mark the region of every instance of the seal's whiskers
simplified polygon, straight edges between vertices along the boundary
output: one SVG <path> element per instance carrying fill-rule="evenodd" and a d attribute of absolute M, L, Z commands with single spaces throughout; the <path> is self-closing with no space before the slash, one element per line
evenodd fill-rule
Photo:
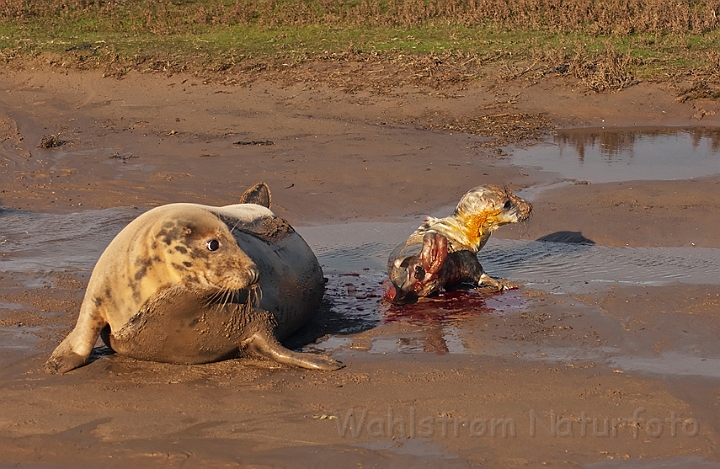
<path fill-rule="evenodd" d="M 248 290 L 248 296 L 247 301 L 245 305 L 246 311 L 249 312 L 253 309 L 259 306 L 262 295 L 262 291 L 259 284 L 253 284 Z"/>
<path fill-rule="evenodd" d="M 234 297 L 237 291 L 233 290 L 224 290 L 223 300 L 221 304 L 221 308 L 224 308 Z"/>
<path fill-rule="evenodd" d="M 227 290 L 218 290 L 203 299 L 203 306 L 208 307 L 219 304 L 224 295 Z"/>
<path fill-rule="evenodd" d="M 531 216 L 532 218 L 532 214 L 531 212 L 526 219 L 520 222 L 520 229 L 521 237 L 525 237 L 530 238 L 529 223 Z"/>
<path fill-rule="evenodd" d="M 239 220 L 238 218 L 230 229 L 230 233 L 234 235 L 234 231 L 235 231 L 241 222 L 240 218 Z M 225 221 L 224 219 L 223 221 Z M 221 218 L 222 220 L 222 217 Z"/>

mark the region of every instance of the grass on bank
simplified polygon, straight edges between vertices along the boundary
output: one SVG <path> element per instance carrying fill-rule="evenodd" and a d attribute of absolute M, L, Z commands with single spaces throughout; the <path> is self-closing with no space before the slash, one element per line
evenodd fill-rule
<path fill-rule="evenodd" d="M 544 71 L 573 74 L 597 91 L 622 88 L 637 79 L 670 80 L 684 76 L 699 76 L 705 82 L 720 82 L 720 0 L 706 1 L 675 0 L 479 0 L 469 1 L 435 0 L 168 0 L 150 1 L 114 0 L 0 0 L 0 60 L 21 65 L 29 60 L 76 68 L 105 68 L 120 74 L 132 69 L 234 74 L 265 68 L 286 67 L 313 60 L 411 60 L 439 56 L 449 64 L 481 64 L 510 65 L 526 62 L 545 64 Z M 462 76 L 472 76 L 475 68 Z"/>

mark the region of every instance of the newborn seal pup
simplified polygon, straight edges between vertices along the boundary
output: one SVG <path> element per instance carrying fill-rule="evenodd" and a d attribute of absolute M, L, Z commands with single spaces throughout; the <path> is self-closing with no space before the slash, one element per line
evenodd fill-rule
<path fill-rule="evenodd" d="M 419 297 L 425 297 L 444 289 L 450 289 L 465 283 L 471 283 L 477 286 L 488 285 L 500 291 L 515 286 L 504 280 L 496 280 L 485 273 L 477 258 L 477 253 L 485 244 L 494 230 L 503 225 L 527 220 L 532 209 L 531 204 L 513 194 L 506 188 L 493 185 L 475 187 L 463 196 L 451 216 L 443 218 L 429 217 L 405 242 L 397 246 L 389 256 L 387 268 L 392 284 L 386 294 L 386 299 L 397 304 L 415 301 Z"/>
<path fill-rule="evenodd" d="M 310 248 L 288 223 L 270 210 L 270 192 L 263 182 L 252 187 L 241 197 L 240 204 L 218 207 L 184 203 L 161 206 L 144 213 L 127 225 L 111 242 L 98 260 L 90 279 L 75 328 L 52 353 L 45 366 L 46 371 L 53 373 L 65 372 L 86 364 L 98 337 L 119 354 L 143 360 L 185 364 L 205 363 L 238 356 L 261 355 L 281 363 L 310 369 L 333 370 L 343 366 L 328 356 L 293 352 L 279 343 L 307 321 L 317 308 L 324 292 L 324 281 L 321 267 Z"/>

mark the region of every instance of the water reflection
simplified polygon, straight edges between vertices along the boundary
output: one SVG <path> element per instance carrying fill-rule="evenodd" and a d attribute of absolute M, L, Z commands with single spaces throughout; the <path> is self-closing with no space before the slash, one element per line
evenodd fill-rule
<path fill-rule="evenodd" d="M 566 178 L 597 183 L 636 180 L 662 180 L 685 179 L 720 174 L 720 129 L 694 128 L 654 128 L 600 129 L 564 129 L 544 142 L 528 148 L 512 150 L 511 162 L 516 165 L 539 167 L 547 171 L 559 173 Z"/>
<path fill-rule="evenodd" d="M 467 347 L 461 337 L 469 319 L 489 315 L 500 316 L 514 310 L 521 310 L 527 307 L 528 302 L 524 295 L 518 290 L 499 292 L 486 289 L 465 289 L 440 293 L 432 297 L 420 299 L 417 303 L 401 305 L 381 304 L 379 310 L 384 323 L 404 322 L 422 327 L 422 333 L 415 337 L 403 337 L 397 339 L 395 349 L 390 351 L 410 353 L 422 352 L 443 355 L 449 353 L 468 353 Z M 370 353 L 380 348 L 378 341 L 383 339 L 374 339 Z"/>
<path fill-rule="evenodd" d="M 629 157 L 633 156 L 636 145 L 641 142 L 655 143 L 663 139 L 686 139 L 691 149 L 702 152 L 701 145 L 707 145 L 709 151 L 720 152 L 720 129 L 698 128 L 679 129 L 667 128 L 656 128 L 640 129 L 634 128 L 617 130 L 601 129 L 574 129 L 561 131 L 553 137 L 553 142 L 558 145 L 561 151 L 569 147 L 573 148 L 577 153 L 581 162 L 585 159 L 586 149 L 595 149 L 609 160 L 622 156 L 627 153 Z"/>
<path fill-rule="evenodd" d="M 499 292 L 488 289 L 475 289 L 469 288 L 445 292 L 426 298 L 421 298 L 417 303 L 401 305 L 383 304 L 381 310 L 385 322 L 403 321 L 420 325 L 436 322 L 446 322 L 459 320 L 485 313 L 501 312 L 511 309 L 523 309 L 528 302 L 518 290 L 510 290 L 503 292 Z"/>

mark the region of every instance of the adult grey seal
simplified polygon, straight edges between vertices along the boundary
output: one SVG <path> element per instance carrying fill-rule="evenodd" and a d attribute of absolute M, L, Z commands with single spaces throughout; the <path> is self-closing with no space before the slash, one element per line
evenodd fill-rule
<path fill-rule="evenodd" d="M 332 370 L 342 367 L 340 363 L 325 355 L 292 352 L 279 343 L 307 321 L 316 310 L 324 292 L 324 280 L 321 268 L 314 254 L 305 242 L 284 219 L 278 217 L 269 209 L 270 193 L 265 183 L 258 183 L 243 194 L 239 204 L 219 207 L 182 203 L 157 207 L 137 217 L 116 236 L 100 257 L 92 273 L 75 327 L 50 356 L 44 368 L 50 373 L 65 372 L 86 364 L 99 335 L 116 353 L 144 360 L 189 364 L 210 362 L 237 356 L 261 355 L 281 363 L 311 369 Z"/>
<path fill-rule="evenodd" d="M 477 258 L 477 253 L 485 244 L 494 230 L 503 225 L 527 220 L 532 210 L 531 204 L 511 193 L 507 188 L 494 185 L 484 185 L 472 189 L 462 197 L 452 215 L 444 218 L 429 217 L 405 242 L 397 246 L 389 256 L 387 268 L 392 283 L 384 298 L 396 304 L 407 303 L 462 284 L 488 285 L 498 291 L 515 286 L 504 280 L 496 280 L 485 273 Z"/>

